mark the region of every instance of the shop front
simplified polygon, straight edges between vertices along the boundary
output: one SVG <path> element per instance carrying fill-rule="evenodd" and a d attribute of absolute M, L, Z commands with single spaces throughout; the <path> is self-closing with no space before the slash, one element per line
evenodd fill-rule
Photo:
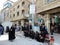
<path fill-rule="evenodd" d="M 50 33 L 51 29 L 51 26 L 54 25 L 53 27 L 55 28 L 54 31 L 55 32 L 60 33 L 60 8 L 59 7 L 52 9 L 40 12 L 40 13 L 37 14 L 41 16 L 40 17 L 42 16 L 43 18 L 42 19 L 44 20 L 45 26 L 46 26 L 49 33 Z"/>
<path fill-rule="evenodd" d="M 55 24 L 55 27 L 54 25 L 55 29 L 54 32 L 60 33 L 60 13 L 58 12 L 56 13 L 52 13 L 50 17 L 50 22 Z M 51 25 L 50 24 L 50 26 L 51 26 Z"/>

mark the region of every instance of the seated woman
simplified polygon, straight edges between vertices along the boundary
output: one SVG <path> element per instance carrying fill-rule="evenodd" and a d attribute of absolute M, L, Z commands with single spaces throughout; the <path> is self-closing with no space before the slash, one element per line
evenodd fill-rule
<path fill-rule="evenodd" d="M 39 38 L 39 42 L 44 42 L 45 41 L 45 37 L 43 33 L 40 33 Z"/>
<path fill-rule="evenodd" d="M 39 33 L 36 31 L 35 36 L 35 38 L 38 42 L 39 40 Z"/>
<path fill-rule="evenodd" d="M 35 33 L 32 31 L 31 30 L 31 35 L 30 35 L 33 40 L 34 38 Z"/>

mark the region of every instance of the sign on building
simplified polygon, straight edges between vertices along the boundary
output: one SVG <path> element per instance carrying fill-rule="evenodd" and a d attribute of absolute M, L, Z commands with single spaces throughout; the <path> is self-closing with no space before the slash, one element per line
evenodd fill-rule
<path fill-rule="evenodd" d="M 30 14 L 35 14 L 35 5 L 33 4 L 31 5 L 30 6 Z"/>

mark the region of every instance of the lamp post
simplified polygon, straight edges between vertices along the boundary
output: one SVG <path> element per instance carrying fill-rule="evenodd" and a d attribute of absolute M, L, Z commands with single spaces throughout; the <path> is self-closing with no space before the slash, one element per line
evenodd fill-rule
<path fill-rule="evenodd" d="M 35 11 L 35 7 L 34 0 L 32 0 L 32 4 L 30 6 L 30 15 L 32 15 L 32 30 L 34 30 L 34 19 Z"/>

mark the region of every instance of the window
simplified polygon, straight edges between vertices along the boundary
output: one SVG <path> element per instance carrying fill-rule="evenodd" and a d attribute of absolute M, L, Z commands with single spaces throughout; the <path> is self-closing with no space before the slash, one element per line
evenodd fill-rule
<path fill-rule="evenodd" d="M 17 13 L 17 16 L 19 16 L 19 10 Z"/>
<path fill-rule="evenodd" d="M 25 13 L 25 11 L 23 9 L 22 12 L 23 16 Z"/>
<path fill-rule="evenodd" d="M 13 17 L 15 17 L 15 14 L 13 14 Z"/>
<path fill-rule="evenodd" d="M 21 7 L 19 6 L 18 4 L 17 8 Z"/>
<path fill-rule="evenodd" d="M 23 7 L 25 3 L 25 2 L 23 0 L 22 5 Z"/>
<path fill-rule="evenodd" d="M 47 0 L 48 3 L 55 1 L 56 0 Z"/>

